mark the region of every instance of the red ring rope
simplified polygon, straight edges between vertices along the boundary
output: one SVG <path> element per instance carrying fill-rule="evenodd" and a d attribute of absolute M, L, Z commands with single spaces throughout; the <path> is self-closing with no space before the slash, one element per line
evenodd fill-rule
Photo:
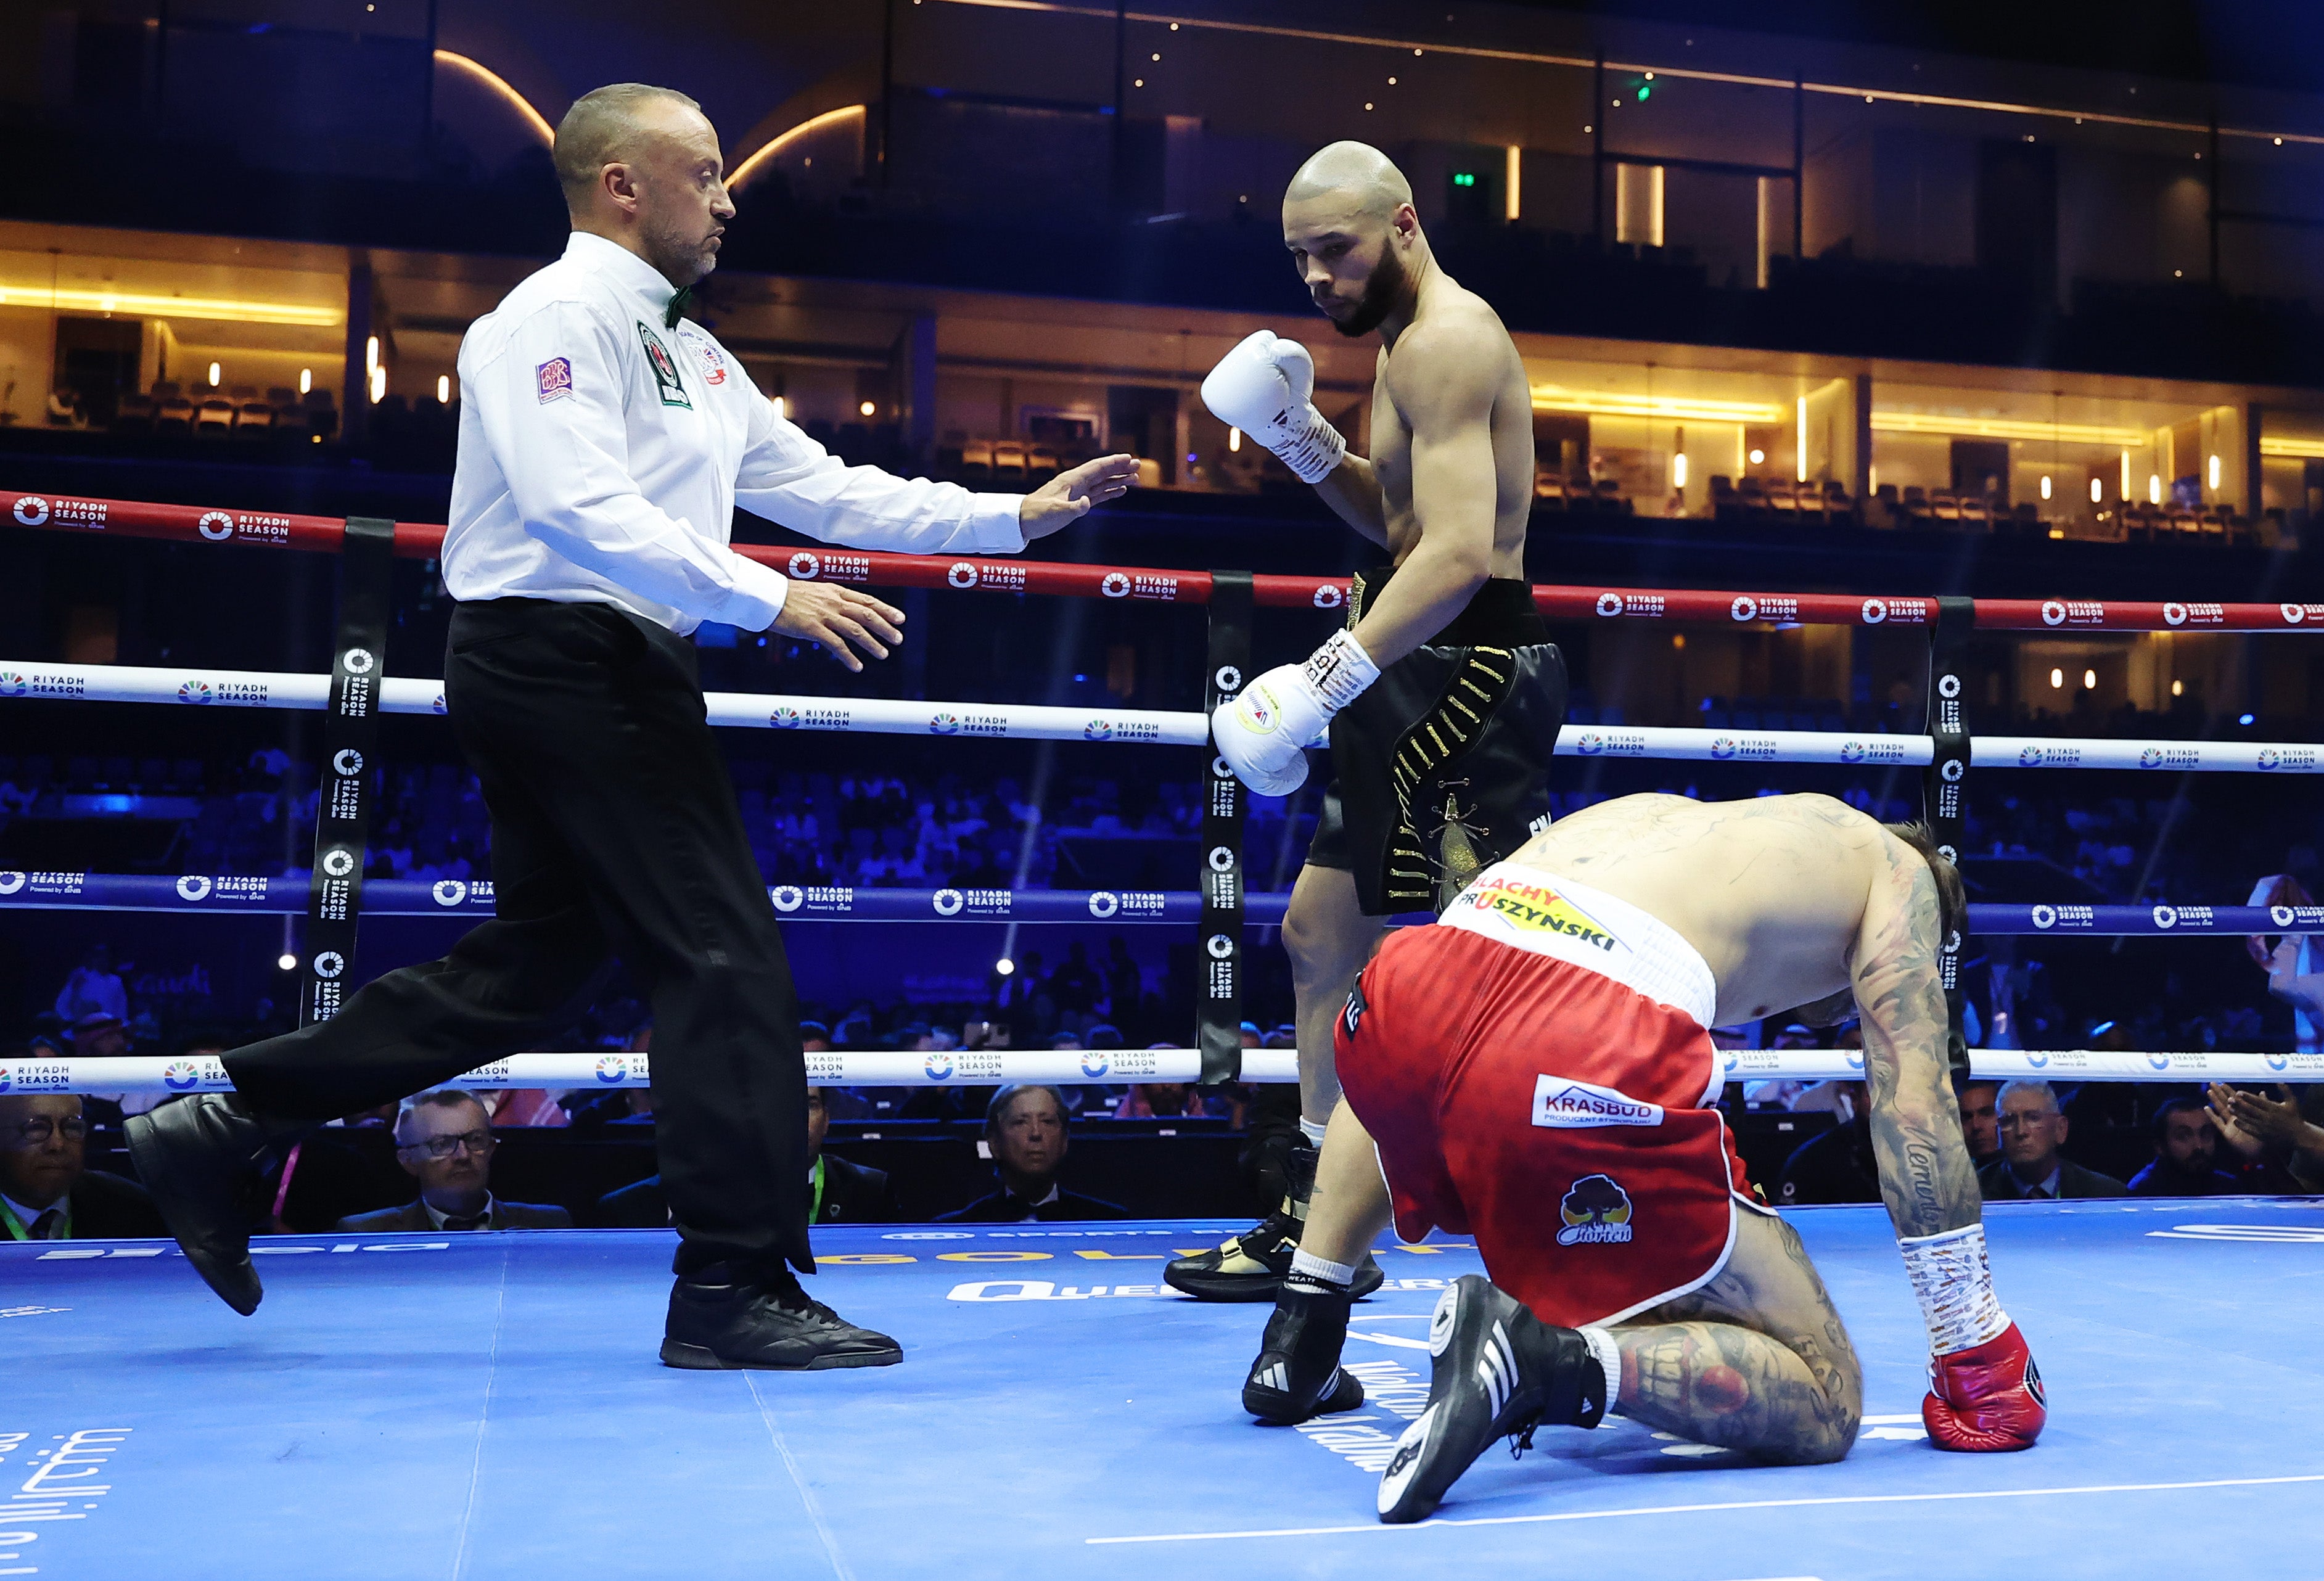
<path fill-rule="evenodd" d="M 1208 572 L 1065 563 L 1005 557 L 954 559 L 830 549 L 737 545 L 738 552 L 797 577 L 875 587 L 980 589 L 1141 602 L 1207 603 L 1212 585 Z M 1925 626 L 1937 615 L 1935 598 L 1672 589 L 1631 589 L 1536 585 L 1534 595 L 1545 617 L 1736 624 L 1767 621 L 1823 625 Z M 337 553 L 345 539 L 341 518 L 0 491 L 8 521 L 25 527 L 197 543 L 243 544 Z M 1983 630 L 2138 632 L 2170 631 L 2324 632 L 2324 604 L 1977 598 L 1974 624 Z M 1347 578 L 1261 575 L 1254 578 L 1255 602 L 1263 606 L 1336 609 L 1345 605 Z M 404 559 L 438 557 L 446 529 L 439 524 L 397 522 L 394 552 Z"/>

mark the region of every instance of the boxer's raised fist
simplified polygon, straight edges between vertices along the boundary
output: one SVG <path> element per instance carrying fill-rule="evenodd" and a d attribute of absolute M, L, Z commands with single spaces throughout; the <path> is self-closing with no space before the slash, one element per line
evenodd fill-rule
<path fill-rule="evenodd" d="M 2018 1327 L 2013 1321 L 2000 1334 L 1977 1346 L 1932 1358 L 1930 1389 L 1923 1403 L 1923 1417 L 1932 1443 L 1944 1449 L 1976 1452 L 2014 1451 L 2032 1447 L 2046 1422 L 2046 1401 L 2040 1377 Z"/>
<path fill-rule="evenodd" d="M 1338 467 L 1345 453 L 1345 440 L 1311 402 L 1315 374 L 1312 357 L 1304 345 L 1261 329 L 1244 338 L 1216 365 L 1201 386 L 1204 402 L 1215 417 L 1247 434 L 1282 460 L 1303 482 L 1319 483 Z"/>

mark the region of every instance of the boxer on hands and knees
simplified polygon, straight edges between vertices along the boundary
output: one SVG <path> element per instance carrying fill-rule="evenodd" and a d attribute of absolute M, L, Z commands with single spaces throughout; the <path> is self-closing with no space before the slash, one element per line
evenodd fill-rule
<path fill-rule="evenodd" d="M 1861 1419 L 1861 1371 L 1845 1329 L 1794 1232 L 1752 1197 L 1715 1099 L 1722 1068 L 1706 1029 L 1788 1010 L 1827 1025 L 1855 1009 L 1862 1022 L 1873 1140 L 1886 1199 L 1933 1353 L 1923 1419 L 1941 1448 L 2024 1449 L 2042 1430 L 2046 1405 L 2024 1341 L 1994 1299 L 1976 1186 L 1947 1077 L 1948 1014 L 1936 968 L 1940 940 L 1966 916 L 1960 882 L 1920 826 L 1883 826 L 1831 798 L 1799 795 L 1715 804 L 1648 794 L 1616 800 L 1570 817 L 1477 878 L 1435 925 L 1399 931 L 1364 968 L 1338 1024 L 1338 1065 L 1347 1100 L 1327 1145 L 1326 1180 L 1342 1139 L 1376 1138 L 1399 1234 L 1415 1240 L 1434 1226 L 1474 1236 L 1489 1275 L 1463 1277 L 1440 1300 L 1430 1327 L 1434 1372 L 1428 1406 L 1403 1436 L 1379 1490 L 1383 1520 L 1421 1520 L 1489 1442 L 1550 1424 L 1593 1428 L 1607 1411 L 1775 1463 L 1828 1463 L 1848 1453 Z M 1287 1293 L 1245 1389 L 1248 1409 L 1288 1422 L 1334 1404 L 1346 1298 L 1291 1305 Z M 1370 1244 L 1386 1216 L 1349 1213 L 1353 1194 L 1320 1196 L 1305 1246 L 1343 1263 Z"/>
<path fill-rule="evenodd" d="M 1548 819 L 1547 769 L 1565 707 L 1565 672 L 1522 576 L 1535 464 L 1529 387 L 1517 350 L 1491 309 L 1435 264 L 1403 176 L 1382 153 L 1360 143 L 1334 143 L 1298 171 L 1283 201 L 1284 236 L 1311 295 L 1343 337 L 1379 333 L 1368 458 L 1355 456 L 1312 402 L 1314 364 L 1305 347 L 1260 330 L 1233 348 L 1204 382 L 1203 397 L 1213 414 L 1269 448 L 1393 563 L 1357 577 L 1345 624 L 1307 661 L 1263 673 L 1213 720 L 1219 750 L 1248 786 L 1270 796 L 1296 790 L 1309 772 L 1304 750 L 1328 728 L 1334 774 L 1282 931 L 1293 966 L 1305 1139 L 1289 1161 L 1290 1190 L 1280 1210 L 1249 1233 L 1166 1269 L 1170 1285 L 1204 1299 L 1274 1300 L 1294 1264 L 1311 1197 L 1325 1189 L 1348 1192 L 1359 1217 L 1384 1214 L 1386 1199 L 1368 1151 L 1320 1184 L 1317 1150 L 1339 1100 L 1330 1029 L 1388 914 L 1440 908 L 1486 864 L 1509 855 Z M 1380 1282 L 1379 1267 L 1360 1246 L 1345 1268 L 1320 1265 L 1308 1272 L 1360 1295 Z"/>
<path fill-rule="evenodd" d="M 793 981 L 726 769 L 707 724 L 689 635 L 706 620 L 816 641 L 853 670 L 900 641 L 901 613 L 854 589 L 788 578 L 729 547 L 736 504 L 816 538 L 859 548 L 948 553 L 1013 552 L 1126 490 L 1136 462 L 1115 455 L 1071 469 L 1030 495 L 982 494 L 842 464 L 787 421 L 706 328 L 685 314 L 687 291 L 715 267 L 731 203 L 715 132 L 692 99 L 669 89 L 625 83 L 583 95 L 562 119 L 552 151 L 574 229 L 566 251 L 470 328 L 458 356 L 464 404 L 442 574 L 455 600 L 443 682 L 451 725 L 477 771 L 491 814 L 495 917 L 462 938 L 446 959 L 390 972 L 355 992 L 336 1016 L 228 1055 L 234 1094 L 201 1095 L 138 1117 L 127 1136 L 140 1172 L 195 1269 L 241 1313 L 260 1304 L 243 1197 L 254 1170 L 323 1121 L 438 1086 L 464 1070 L 554 1035 L 613 953 L 652 1000 L 656 1133 L 664 1189 L 680 1239 L 660 1357 L 676 1367 L 814 1369 L 893 1364 L 900 1348 L 807 1298 L 791 1270 L 812 1272 L 806 1083 Z"/>

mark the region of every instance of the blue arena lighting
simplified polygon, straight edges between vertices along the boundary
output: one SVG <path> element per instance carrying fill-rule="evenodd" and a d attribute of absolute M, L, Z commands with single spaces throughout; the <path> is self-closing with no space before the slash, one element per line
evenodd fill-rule
<path fill-rule="evenodd" d="M 2244 713 L 2238 717 L 2238 724 L 2247 727 L 2255 723 L 2255 716 L 2250 713 Z"/>

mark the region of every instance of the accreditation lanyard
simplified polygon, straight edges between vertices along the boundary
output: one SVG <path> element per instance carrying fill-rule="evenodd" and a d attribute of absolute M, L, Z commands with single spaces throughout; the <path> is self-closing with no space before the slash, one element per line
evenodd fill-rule
<path fill-rule="evenodd" d="M 32 1240 L 31 1233 L 5 1201 L 0 1201 L 0 1226 L 4 1226 L 12 1239 L 19 1241 Z M 73 1239 L 71 1213 L 68 1205 L 61 1225 L 62 1234 L 52 1238 Z M 818 1160 L 817 1193 L 818 1202 L 820 1196 L 820 1160 Z"/>

